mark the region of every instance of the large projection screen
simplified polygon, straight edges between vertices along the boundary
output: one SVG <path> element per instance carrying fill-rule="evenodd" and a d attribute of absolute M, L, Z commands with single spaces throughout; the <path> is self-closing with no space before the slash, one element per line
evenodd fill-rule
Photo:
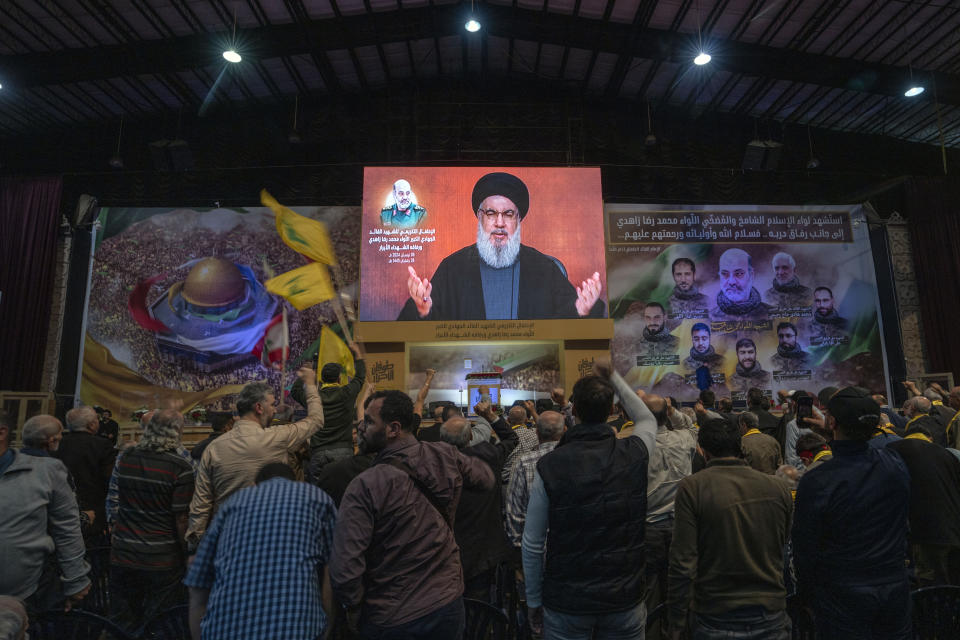
<path fill-rule="evenodd" d="M 564 338 L 575 332 L 584 338 L 610 338 L 612 328 L 607 314 L 600 171 L 596 168 L 401 167 L 369 167 L 365 169 L 361 249 L 361 278 L 358 333 L 366 340 L 438 340 Z M 487 223 L 490 213 L 477 214 L 487 197 L 494 193 L 517 199 L 518 203 L 495 205 L 501 211 L 517 210 L 513 220 L 505 220 L 487 206 L 496 218 Z M 409 286 L 412 270 L 419 279 L 426 278 L 432 286 L 428 310 L 416 305 Z M 589 310 L 578 304 L 576 289 L 596 273 L 601 293 Z M 503 258 L 497 250 L 510 243 L 516 252 L 516 259 Z M 522 200 L 528 200 L 529 206 L 524 214 Z"/>

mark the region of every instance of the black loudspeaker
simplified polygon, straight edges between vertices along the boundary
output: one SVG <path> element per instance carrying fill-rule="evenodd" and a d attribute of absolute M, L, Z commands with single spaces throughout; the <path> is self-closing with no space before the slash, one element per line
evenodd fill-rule
<path fill-rule="evenodd" d="M 743 170 L 756 171 L 768 171 L 776 169 L 779 163 L 782 152 L 782 144 L 771 140 L 761 140 L 755 139 L 750 141 L 747 145 L 742 165 Z"/>
<path fill-rule="evenodd" d="M 154 166 L 158 171 L 175 172 L 194 170 L 195 164 L 188 142 L 182 139 L 167 140 L 162 139 L 150 143 L 149 146 L 151 158 Z"/>

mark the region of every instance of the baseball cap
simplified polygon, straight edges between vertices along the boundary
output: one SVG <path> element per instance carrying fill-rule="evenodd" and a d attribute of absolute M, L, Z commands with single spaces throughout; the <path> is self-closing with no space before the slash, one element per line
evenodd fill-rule
<path fill-rule="evenodd" d="M 840 426 L 854 426 L 858 425 L 871 426 L 871 421 L 874 425 L 879 423 L 881 415 L 880 407 L 871 397 L 862 390 L 854 387 L 847 387 L 835 393 L 828 402 L 827 409 Z"/>

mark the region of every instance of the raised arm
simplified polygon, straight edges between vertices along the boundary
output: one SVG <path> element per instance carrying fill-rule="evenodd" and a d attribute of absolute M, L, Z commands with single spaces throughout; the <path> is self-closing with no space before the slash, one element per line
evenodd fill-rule
<path fill-rule="evenodd" d="M 655 439 L 657 430 L 656 420 L 644 402 L 613 368 L 609 358 L 596 358 L 594 365 L 594 374 L 608 378 L 619 396 L 621 405 L 634 424 L 633 430 L 630 437 L 639 437 L 646 447 L 648 455 L 652 455 L 656 445 Z"/>
<path fill-rule="evenodd" d="M 414 403 L 414 413 L 423 416 L 423 410 L 424 404 L 429 392 L 432 381 L 436 373 L 435 369 L 426 369 L 426 375 L 424 383 L 420 389 Z"/>
<path fill-rule="evenodd" d="M 304 383 L 304 392 L 307 409 L 307 415 L 303 420 L 287 425 L 283 425 L 272 428 L 267 432 L 275 438 L 274 442 L 281 441 L 289 452 L 295 452 L 302 445 L 317 431 L 323 427 L 324 423 L 323 406 L 316 385 L 316 372 L 313 367 L 303 367 L 296 373 Z"/>

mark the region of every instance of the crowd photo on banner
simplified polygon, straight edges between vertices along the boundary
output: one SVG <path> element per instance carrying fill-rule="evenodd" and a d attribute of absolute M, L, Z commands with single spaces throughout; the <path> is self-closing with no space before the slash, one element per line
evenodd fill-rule
<path fill-rule="evenodd" d="M 480 167 L 367 167 L 362 207 L 288 207 L 264 189 L 247 208 L 104 208 L 99 212 L 75 406 L 62 415 L 0 411 L 0 640 L 27 638 L 248 640 L 613 640 L 957 639 L 960 635 L 960 391 L 949 375 L 938 382 L 889 379 L 875 262 L 863 206 L 614 205 L 602 203 L 599 169 Z M 554 215 L 560 205 L 584 209 L 576 223 Z"/>

